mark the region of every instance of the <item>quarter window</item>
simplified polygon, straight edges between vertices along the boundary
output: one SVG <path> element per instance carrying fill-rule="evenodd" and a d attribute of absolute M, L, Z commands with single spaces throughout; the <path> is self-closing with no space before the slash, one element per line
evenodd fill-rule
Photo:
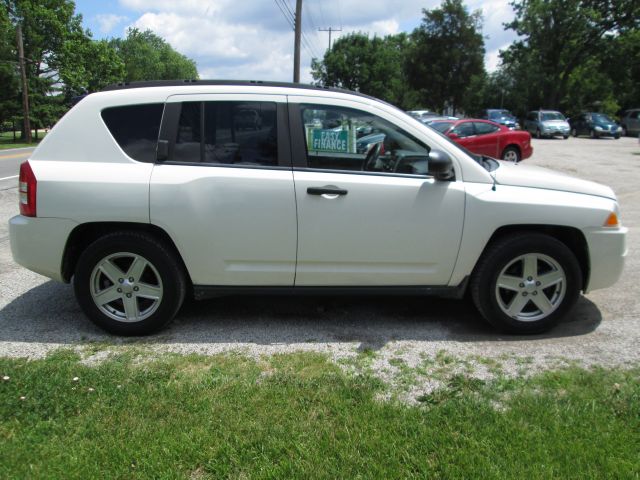
<path fill-rule="evenodd" d="M 143 162 L 155 162 L 157 143 L 164 104 L 160 103 L 154 104 L 131 105 L 106 108 L 101 113 L 104 122 L 118 144 L 127 155 L 135 160 Z"/>
<path fill-rule="evenodd" d="M 174 146 L 173 160 L 178 162 L 239 165 L 276 166 L 278 162 L 277 141 L 277 126 L 276 104 L 271 102 L 187 102 L 183 103 Z"/>
<path fill-rule="evenodd" d="M 301 105 L 301 113 L 305 139 L 307 163 L 310 168 L 344 171 L 357 171 L 425 175 L 428 171 L 428 154 L 430 149 L 416 138 L 390 122 L 368 112 L 342 107 L 315 105 Z"/>

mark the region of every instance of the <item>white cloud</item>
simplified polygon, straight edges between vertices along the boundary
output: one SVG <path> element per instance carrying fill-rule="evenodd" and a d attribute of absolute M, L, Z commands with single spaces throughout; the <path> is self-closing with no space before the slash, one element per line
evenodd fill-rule
<path fill-rule="evenodd" d="M 152 30 L 170 43 L 176 50 L 196 60 L 201 78 L 263 79 L 288 81 L 292 79 L 293 31 L 274 0 L 119 0 L 120 6 L 135 13 L 136 19 L 128 25 Z M 304 37 L 301 59 L 301 79 L 305 82 L 311 81 L 310 71 L 311 57 L 323 55 L 328 45 L 328 32 L 318 32 L 318 28 L 342 28 L 342 32 L 333 32 L 332 41 L 350 32 L 366 32 L 380 36 L 397 33 L 404 29 L 419 25 L 423 8 L 439 7 L 440 0 L 404 0 L 400 2 L 390 2 L 386 0 L 305 0 L 302 16 Z M 497 64 L 498 51 L 514 38 L 513 32 L 504 32 L 502 24 L 511 20 L 514 14 L 506 0 L 469 0 L 467 4 L 471 11 L 482 7 L 484 18 L 484 34 L 486 38 L 486 65 L 493 70 Z M 295 4 L 294 0 L 283 0 L 292 10 Z"/>
<path fill-rule="evenodd" d="M 99 26 L 100 33 L 105 34 L 109 33 L 119 24 L 129 20 L 129 17 L 113 14 L 100 14 L 95 16 L 95 19 Z"/>

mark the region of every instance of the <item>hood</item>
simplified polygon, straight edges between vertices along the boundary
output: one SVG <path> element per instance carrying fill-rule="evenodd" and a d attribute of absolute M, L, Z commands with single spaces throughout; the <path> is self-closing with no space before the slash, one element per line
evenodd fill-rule
<path fill-rule="evenodd" d="M 616 196 L 610 187 L 593 182 L 581 179 L 549 169 L 520 163 L 516 164 L 509 162 L 499 161 L 500 166 L 494 173 L 497 184 L 556 190 L 598 196 L 616 200 Z"/>

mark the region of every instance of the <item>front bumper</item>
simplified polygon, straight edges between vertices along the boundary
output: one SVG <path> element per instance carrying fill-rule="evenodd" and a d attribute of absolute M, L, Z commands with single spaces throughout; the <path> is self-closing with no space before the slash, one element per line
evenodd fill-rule
<path fill-rule="evenodd" d="M 626 237 L 628 229 L 623 227 L 615 228 L 603 228 L 598 228 L 588 229 L 584 231 L 589 251 L 590 267 L 590 273 L 585 292 L 586 294 L 590 291 L 611 286 L 617 282 L 621 275 L 623 270 L 625 258 L 627 254 Z"/>
<path fill-rule="evenodd" d="M 72 231 L 78 224 L 67 219 L 53 218 L 36 218 L 19 215 L 10 219 L 9 224 L 10 241 L 12 254 L 15 261 L 24 267 L 35 272 L 58 281 L 64 281 L 62 275 L 62 260 L 67 241 Z"/>

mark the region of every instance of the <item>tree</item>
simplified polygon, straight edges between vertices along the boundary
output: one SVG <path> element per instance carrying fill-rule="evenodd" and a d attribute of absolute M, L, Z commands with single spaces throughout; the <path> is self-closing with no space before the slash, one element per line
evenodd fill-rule
<path fill-rule="evenodd" d="M 174 50 L 169 44 L 150 30 L 141 31 L 136 28 L 132 28 L 127 31 L 127 37 L 123 39 L 114 39 L 110 41 L 111 47 L 115 49 L 124 64 L 124 81 L 193 79 L 199 77 L 195 62 Z"/>
<path fill-rule="evenodd" d="M 327 86 L 340 87 L 377 97 L 402 108 L 411 108 L 415 102 L 415 97 L 407 87 L 404 71 L 404 57 L 410 38 L 405 34 L 401 34 L 382 38 L 377 36 L 370 37 L 364 33 L 351 33 L 340 38 L 334 42 L 331 49 L 326 52 L 321 62 L 313 58 L 312 65 L 312 76 L 317 83 Z"/>
<path fill-rule="evenodd" d="M 9 120 L 18 114 L 19 98 L 19 78 L 17 74 L 17 66 L 15 48 L 15 31 L 10 22 L 7 11 L 0 9 L 0 86 L 0 129 L 1 132 L 3 123 Z"/>
<path fill-rule="evenodd" d="M 576 86 L 576 73 L 587 71 L 594 57 L 599 57 L 606 48 L 607 40 L 637 29 L 640 25 L 640 4 L 635 0 L 520 0 L 512 2 L 516 18 L 505 27 L 514 30 L 522 39 L 515 42 L 502 54 L 502 62 L 511 73 L 519 86 L 523 87 L 529 107 L 558 108 L 567 101 L 566 96 L 570 85 Z"/>
<path fill-rule="evenodd" d="M 424 16 L 421 24 L 411 35 L 412 39 L 407 56 L 406 70 L 410 86 L 415 89 L 424 105 L 440 110 L 450 105 L 454 111 L 460 109 L 464 110 L 476 108 L 478 85 L 482 84 L 485 75 L 484 64 L 484 40 L 481 33 L 482 25 L 482 17 L 479 11 L 470 14 L 461 0 L 444 0 L 439 8 L 423 11 Z"/>

